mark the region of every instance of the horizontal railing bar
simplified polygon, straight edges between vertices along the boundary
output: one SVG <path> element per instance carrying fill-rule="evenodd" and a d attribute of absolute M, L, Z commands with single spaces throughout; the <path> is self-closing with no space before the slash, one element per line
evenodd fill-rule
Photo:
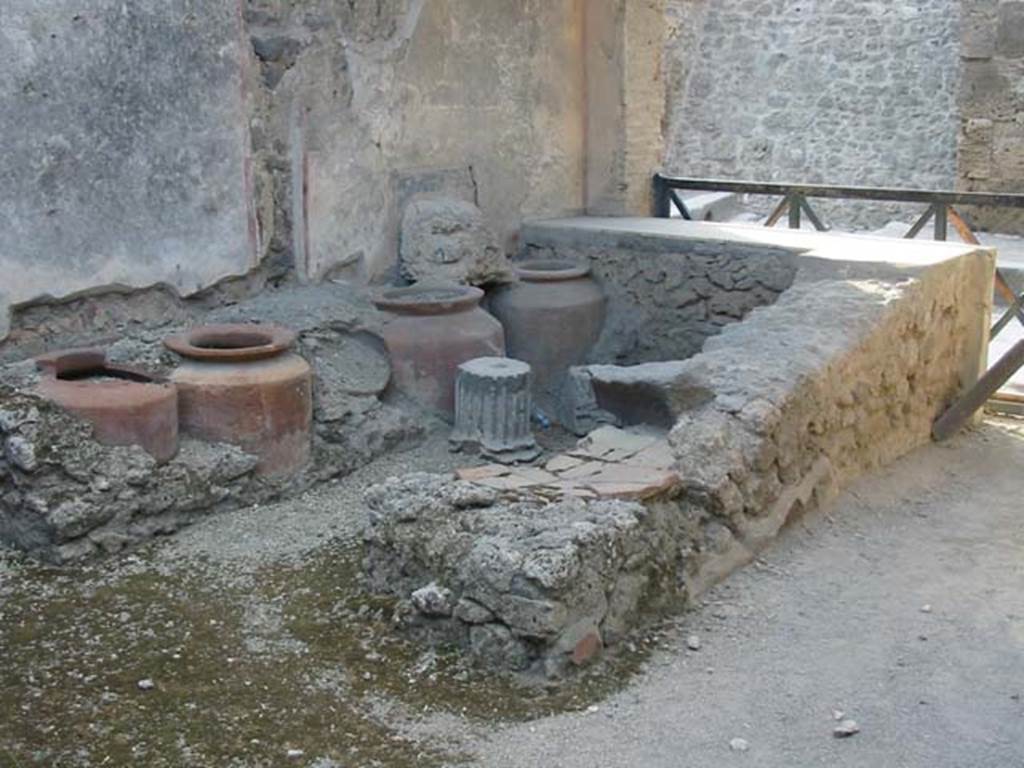
<path fill-rule="evenodd" d="M 713 191 L 782 196 L 801 195 L 807 197 L 841 199 L 856 199 L 898 202 L 936 203 L 948 205 L 974 205 L 1024 208 L 1024 194 L 976 192 L 932 191 L 920 189 L 876 187 L 741 181 L 676 177 L 657 174 L 656 181 L 668 189 L 681 189 L 695 191 Z"/>

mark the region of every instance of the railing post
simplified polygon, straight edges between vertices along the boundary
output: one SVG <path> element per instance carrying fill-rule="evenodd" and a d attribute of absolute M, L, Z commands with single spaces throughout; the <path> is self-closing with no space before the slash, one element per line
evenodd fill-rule
<path fill-rule="evenodd" d="M 788 196 L 789 204 L 788 212 L 789 228 L 794 229 L 800 229 L 801 223 L 802 201 L 802 196 L 795 193 Z"/>
<path fill-rule="evenodd" d="M 671 218 L 671 204 L 669 192 L 670 189 L 667 181 L 660 173 L 654 175 L 653 184 L 653 216 L 659 218 Z"/>
<path fill-rule="evenodd" d="M 949 207 L 944 203 L 937 203 L 933 206 L 935 211 L 934 218 L 934 239 L 941 241 L 947 240 L 948 228 L 948 215 Z"/>

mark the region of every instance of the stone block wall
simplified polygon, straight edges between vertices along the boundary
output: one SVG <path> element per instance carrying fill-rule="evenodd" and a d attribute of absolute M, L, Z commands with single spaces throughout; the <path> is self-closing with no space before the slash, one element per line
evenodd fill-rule
<path fill-rule="evenodd" d="M 969 190 L 1019 193 L 1024 185 L 1024 94 L 1019 86 L 1024 76 L 1024 2 L 1005 0 L 964 0 L 962 64 L 963 80 L 959 103 L 960 123 L 957 173 L 960 187 Z M 1024 234 L 1024 211 L 971 208 L 965 211 L 974 226 L 991 231 Z"/>
<path fill-rule="evenodd" d="M 761 0 L 669 0 L 668 19 L 671 30 L 666 54 L 669 123 L 665 164 L 671 174 L 722 178 L 951 189 L 955 180 L 960 0 L 921 0 L 917 2 L 848 2 L 844 0 L 815 0 L 811 2 L 765 2 Z M 905 212 L 899 208 L 828 203 L 814 205 L 834 225 L 875 227 Z"/>
<path fill-rule="evenodd" d="M 373 592 L 401 596 L 408 625 L 431 642 L 456 643 L 489 667 L 553 676 L 592 660 L 605 645 L 621 641 L 642 611 L 684 603 L 675 575 L 679 549 L 672 546 L 680 520 L 673 514 L 661 515 L 636 502 L 569 499 L 553 503 L 527 498 L 516 502 L 500 501 L 497 491 L 440 476 L 419 473 L 393 479 L 366 491 L 371 517 L 367 532 L 367 585 Z"/>

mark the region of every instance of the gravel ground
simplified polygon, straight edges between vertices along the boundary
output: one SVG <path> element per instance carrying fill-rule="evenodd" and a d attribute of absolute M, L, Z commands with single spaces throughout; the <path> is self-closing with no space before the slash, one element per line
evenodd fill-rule
<path fill-rule="evenodd" d="M 832 509 L 794 524 L 766 556 L 712 591 L 700 609 L 637 634 L 626 651 L 562 688 L 527 688 L 474 671 L 451 654 L 429 652 L 394 635 L 387 603 L 365 598 L 358 585 L 363 489 L 390 475 L 421 469 L 442 471 L 467 462 L 436 436 L 411 452 L 389 456 L 343 480 L 287 502 L 220 515 L 118 560 L 58 572 L 0 556 L 0 766 L 373 766 L 468 765 L 493 766 L 1024 766 L 1024 539 L 1019 498 L 1024 460 L 1024 426 L 994 421 L 943 446 L 931 446 L 852 486 Z M 860 732 L 844 740 L 833 736 L 835 711 L 858 722 Z M 554 450 L 568 442 L 563 434 L 544 437 Z"/>
<path fill-rule="evenodd" d="M 1024 428 L 1011 422 L 991 422 L 982 429 L 960 437 L 947 446 L 930 446 L 852 486 L 829 513 L 796 523 L 766 556 L 712 591 L 702 609 L 683 617 L 640 678 L 590 713 L 562 715 L 501 730 L 475 746 L 480 765 L 495 766 L 848 766 L 1024 766 L 1024 531 L 1021 496 L 1024 485 Z M 849 738 L 834 738 L 835 711 L 855 720 L 861 732 Z M 702 641 L 697 652 L 686 649 L 686 640 L 694 634 Z"/>

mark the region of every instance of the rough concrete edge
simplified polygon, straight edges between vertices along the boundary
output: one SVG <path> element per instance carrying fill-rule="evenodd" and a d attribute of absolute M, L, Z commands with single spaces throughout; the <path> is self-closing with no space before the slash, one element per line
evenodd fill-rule
<path fill-rule="evenodd" d="M 525 220 L 519 233 L 523 252 L 529 247 L 580 246 L 631 249 L 640 249 L 660 253 L 683 252 L 696 248 L 749 249 L 768 256 L 788 257 L 805 254 L 810 248 L 787 247 L 753 240 L 747 241 L 726 237 L 714 237 L 707 233 L 681 233 L 677 235 L 658 232 L 644 233 L 627 231 L 610 227 L 574 228 L 562 219 L 546 220 Z"/>

